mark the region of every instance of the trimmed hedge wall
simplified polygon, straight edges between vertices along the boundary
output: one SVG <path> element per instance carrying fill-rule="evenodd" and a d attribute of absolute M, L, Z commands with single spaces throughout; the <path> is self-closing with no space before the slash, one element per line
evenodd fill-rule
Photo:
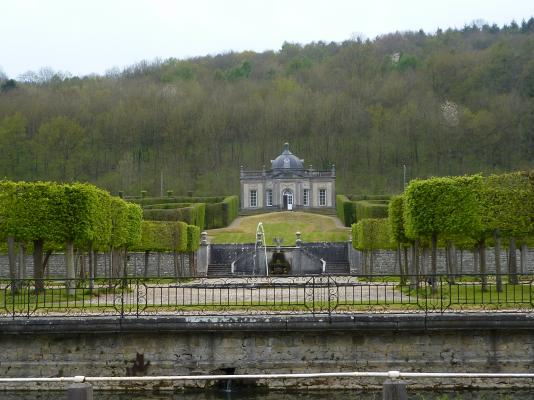
<path fill-rule="evenodd" d="M 355 224 L 352 225 L 352 243 L 354 248 L 360 250 L 392 249 L 396 247 L 391 237 L 391 230 L 388 219 L 385 218 L 381 219 L 364 219 Z"/>
<path fill-rule="evenodd" d="M 373 196 L 361 195 L 357 196 L 349 195 L 351 198 L 372 197 L 375 199 L 361 200 L 352 200 L 345 195 L 336 195 L 336 212 L 339 219 L 343 222 L 345 226 L 349 226 L 363 219 L 372 218 L 387 218 L 388 214 L 388 208 L 389 200 L 385 197 L 389 198 L 389 195 L 379 195 Z"/>
<path fill-rule="evenodd" d="M 182 221 L 188 224 L 199 226 L 199 229 L 204 229 L 205 221 L 206 205 L 203 203 L 195 203 L 188 207 L 172 209 L 143 209 L 143 219 L 155 221 Z"/>
<path fill-rule="evenodd" d="M 346 196 L 351 200 L 353 201 L 370 200 L 385 200 L 389 201 L 391 199 L 391 195 L 352 195 L 350 194 Z"/>
<path fill-rule="evenodd" d="M 231 224 L 237 217 L 239 212 L 239 200 L 238 196 L 230 196 L 226 197 L 223 201 L 223 226 L 227 226 Z"/>
<path fill-rule="evenodd" d="M 343 222 L 346 227 L 350 226 L 356 221 L 355 212 L 355 206 L 354 202 L 350 200 L 344 195 L 336 195 L 336 212 L 339 219 Z"/>
<path fill-rule="evenodd" d="M 145 205 L 144 204 L 143 209 L 172 209 L 188 207 L 195 203 L 159 203 L 157 204 Z"/>
<path fill-rule="evenodd" d="M 200 234 L 201 232 L 199 227 L 194 225 L 187 225 L 187 252 L 193 252 L 197 250 L 200 246 Z"/>
<path fill-rule="evenodd" d="M 155 197 L 135 198 L 131 198 L 127 199 L 127 201 L 139 204 L 142 206 L 158 204 L 175 203 L 214 203 L 221 202 L 226 198 L 221 196 L 205 197 L 197 197 L 179 196 L 174 197 Z"/>
<path fill-rule="evenodd" d="M 388 203 L 383 203 L 383 200 L 374 201 L 372 200 L 363 200 L 355 202 L 355 207 L 356 221 L 371 218 L 388 218 Z"/>
<path fill-rule="evenodd" d="M 135 248 L 139 251 L 169 251 L 186 252 L 188 248 L 188 226 L 186 223 L 178 221 L 173 222 L 161 221 L 143 221 L 141 227 L 141 241 Z"/>
<path fill-rule="evenodd" d="M 239 201 L 237 196 L 227 196 L 229 197 L 195 198 L 196 199 L 222 199 L 222 201 L 214 203 L 213 202 L 201 203 L 185 203 L 167 202 L 144 205 L 143 213 L 145 220 L 160 221 L 183 221 L 189 224 L 195 225 L 202 229 L 210 229 L 221 228 L 227 226 L 238 216 L 239 206 Z"/>

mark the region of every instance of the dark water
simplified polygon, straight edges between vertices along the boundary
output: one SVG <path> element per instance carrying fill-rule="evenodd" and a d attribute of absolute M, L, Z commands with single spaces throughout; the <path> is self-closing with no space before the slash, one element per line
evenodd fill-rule
<path fill-rule="evenodd" d="M 260 391 L 237 391 L 229 393 L 221 391 L 189 391 L 171 394 L 136 393 L 94 392 L 94 400 L 228 400 L 243 400 L 247 399 L 258 400 L 318 400 L 322 399 L 333 400 L 348 400 L 352 399 L 365 400 L 382 400 L 382 393 L 378 391 Z M 445 392 L 429 392 L 414 390 L 408 392 L 409 400 L 528 400 L 534 399 L 534 388 L 530 390 L 492 390 Z M 43 393 L 19 392 L 0 392 L 0 400 L 67 400 L 66 392 L 47 392 Z"/>

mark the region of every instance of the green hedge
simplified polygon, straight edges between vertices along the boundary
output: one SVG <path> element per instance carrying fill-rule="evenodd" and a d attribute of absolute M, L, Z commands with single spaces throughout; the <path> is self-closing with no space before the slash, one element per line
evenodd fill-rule
<path fill-rule="evenodd" d="M 390 195 L 364 195 L 366 194 L 354 195 L 350 194 L 346 196 L 351 200 L 353 201 L 370 200 L 386 200 L 386 201 L 390 200 L 392 196 Z"/>
<path fill-rule="evenodd" d="M 186 252 L 188 247 L 188 241 L 187 224 L 179 221 L 172 222 L 162 221 L 143 221 L 141 225 L 141 238 L 140 242 L 135 248 L 139 251 L 169 251 Z"/>
<path fill-rule="evenodd" d="M 173 209 L 180 208 L 189 207 L 194 203 L 159 203 L 157 204 L 153 204 L 141 206 L 145 209 Z"/>
<path fill-rule="evenodd" d="M 143 209 L 143 219 L 155 221 L 182 221 L 188 224 L 195 225 L 204 230 L 205 221 L 206 205 L 203 203 L 195 203 L 188 207 L 173 209 Z"/>
<path fill-rule="evenodd" d="M 194 225 L 187 225 L 187 251 L 189 252 L 193 252 L 197 250 L 199 248 L 200 244 L 200 234 L 201 232 L 199 227 Z"/>
<path fill-rule="evenodd" d="M 237 196 L 228 196 L 220 202 L 212 203 L 172 203 L 174 202 L 165 203 L 151 204 L 143 206 L 144 219 L 158 221 L 183 221 L 189 224 L 196 225 L 203 229 L 210 229 L 221 228 L 227 226 L 238 216 L 239 208 L 239 200 Z M 209 199 L 222 199 L 217 196 Z"/>
<path fill-rule="evenodd" d="M 175 197 L 155 197 L 135 198 L 131 198 L 127 199 L 128 201 L 139 204 L 142 206 L 149 205 L 159 204 L 174 203 L 214 203 L 221 202 L 226 198 L 221 196 L 204 197 L 173 196 Z"/>
<path fill-rule="evenodd" d="M 239 210 L 239 200 L 238 196 L 229 196 L 225 198 L 222 203 L 223 205 L 223 226 L 227 226 L 231 224 L 238 216 Z"/>
<path fill-rule="evenodd" d="M 339 219 L 343 222 L 346 227 L 350 226 L 356 221 L 355 210 L 355 203 L 347 198 L 347 196 L 343 195 L 336 195 L 336 212 Z"/>
<path fill-rule="evenodd" d="M 355 202 L 355 213 L 356 221 L 371 218 L 388 218 L 388 204 L 383 204 L 380 200 L 376 202 L 372 200 L 362 200 Z"/>
<path fill-rule="evenodd" d="M 388 219 L 364 219 L 352 225 L 352 241 L 353 247 L 359 250 L 393 249 L 395 246 L 391 237 L 391 231 Z"/>

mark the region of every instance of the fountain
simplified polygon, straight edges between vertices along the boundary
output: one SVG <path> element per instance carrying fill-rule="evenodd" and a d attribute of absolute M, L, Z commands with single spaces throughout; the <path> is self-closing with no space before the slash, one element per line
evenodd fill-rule
<path fill-rule="evenodd" d="M 269 271 L 267 260 L 267 251 L 265 238 L 265 234 L 262 222 L 259 222 L 257 226 L 256 234 L 255 249 L 253 257 L 253 275 L 256 275 L 256 264 L 259 267 L 265 265 L 265 270 L 268 277 Z M 263 248 L 263 254 L 261 253 Z"/>

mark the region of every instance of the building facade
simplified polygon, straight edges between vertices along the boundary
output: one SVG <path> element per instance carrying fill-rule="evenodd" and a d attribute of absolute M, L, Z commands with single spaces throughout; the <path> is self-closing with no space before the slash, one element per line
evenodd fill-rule
<path fill-rule="evenodd" d="M 304 169 L 304 160 L 297 157 L 289 150 L 289 144 L 285 143 L 282 153 L 275 159 L 271 161 L 271 169 L 259 171 L 244 171 L 242 166 L 240 173 L 241 199 L 241 208 L 245 210 L 250 209 L 263 209 L 267 210 L 284 209 L 288 210 L 335 207 L 335 168 L 332 164 L 330 171 L 321 171 L 311 168 Z"/>

